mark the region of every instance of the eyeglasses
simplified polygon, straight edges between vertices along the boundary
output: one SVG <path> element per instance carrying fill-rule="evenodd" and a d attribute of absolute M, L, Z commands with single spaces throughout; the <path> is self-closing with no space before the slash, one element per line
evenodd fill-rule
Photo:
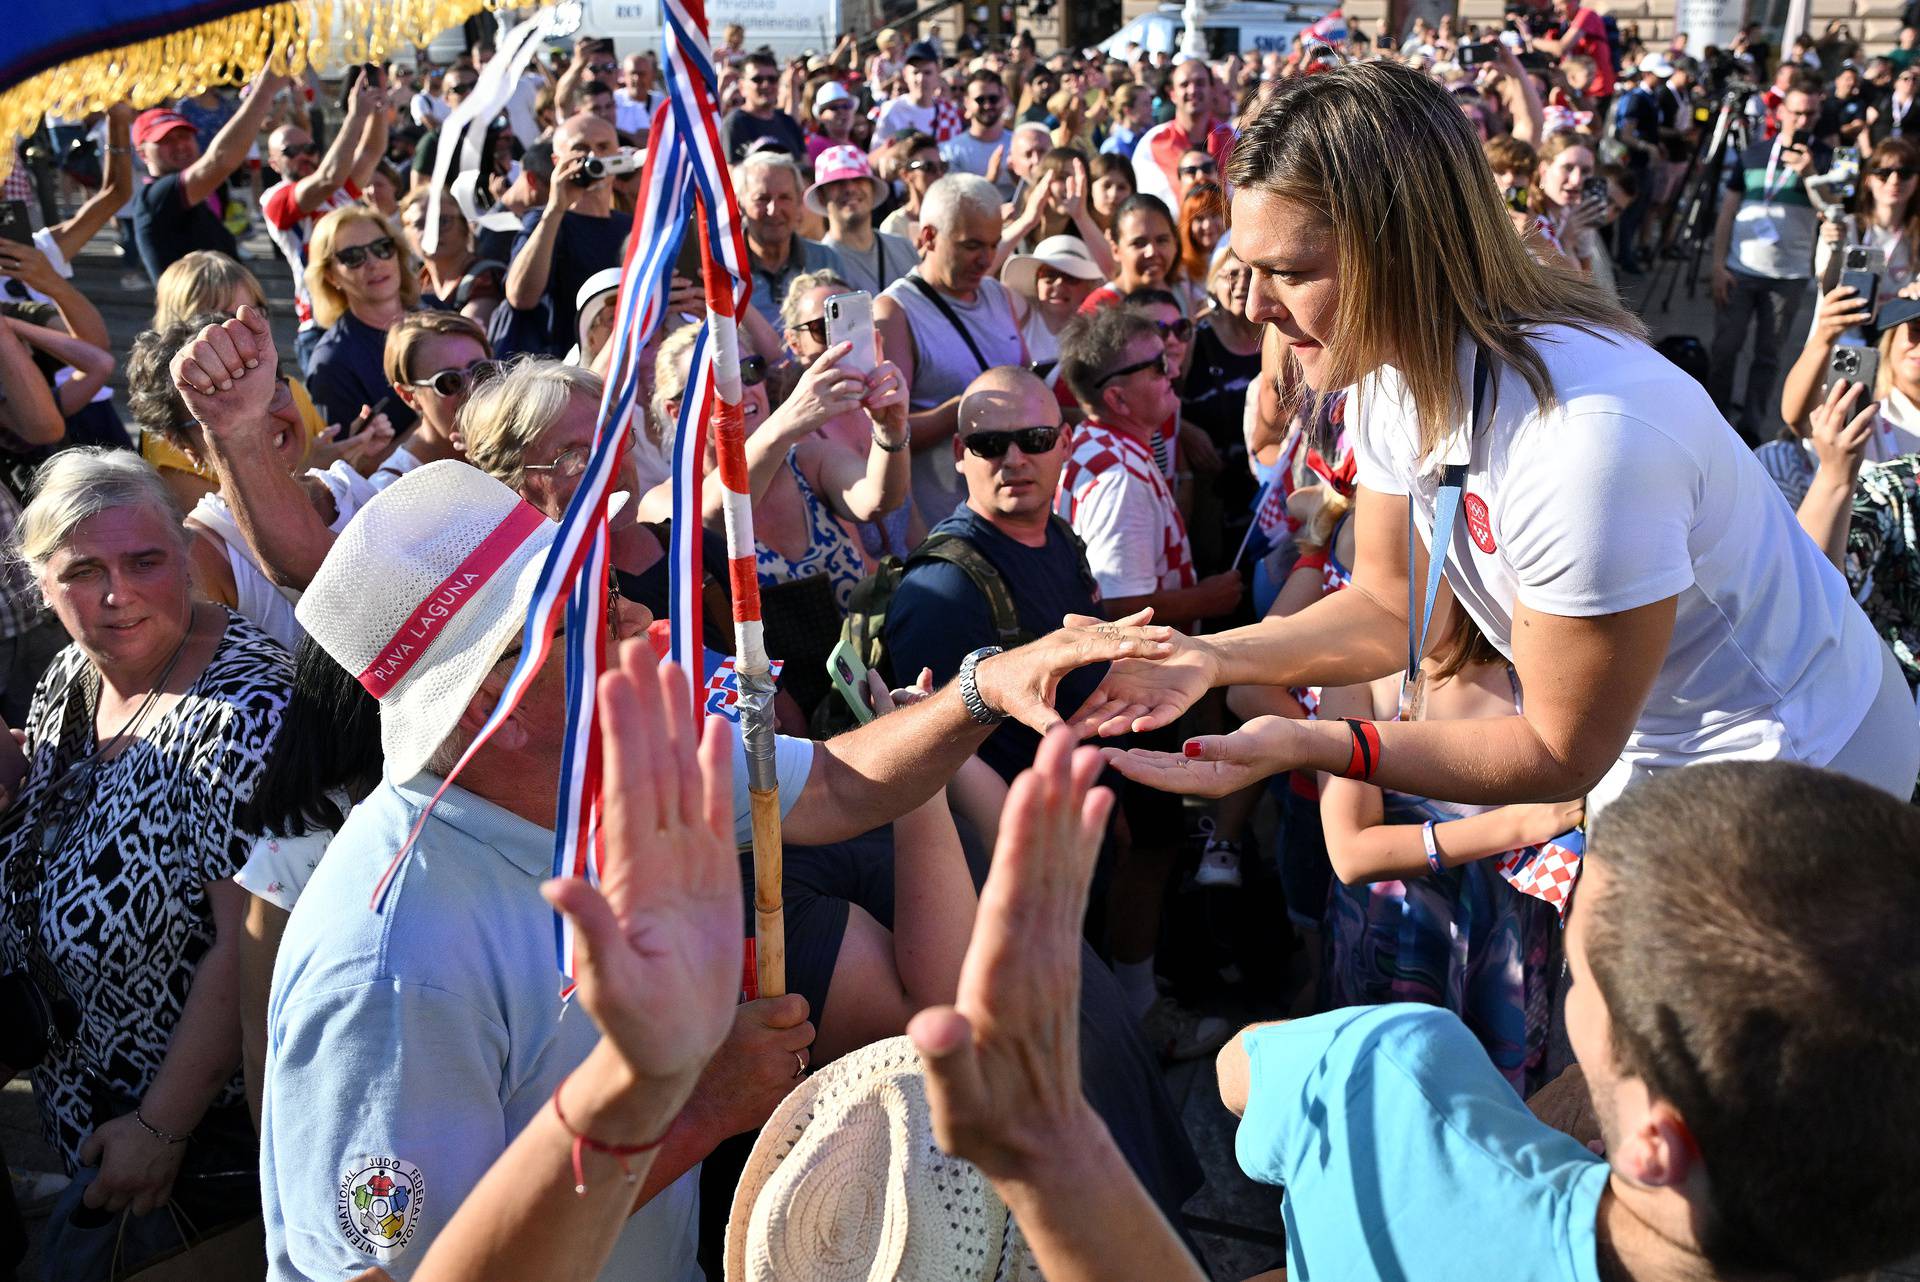
<path fill-rule="evenodd" d="M 1182 177 L 1194 176 L 1217 173 L 1218 167 L 1216 162 L 1212 160 L 1178 167 L 1178 174 Z"/>
<path fill-rule="evenodd" d="M 763 356 L 755 354 L 740 357 L 740 374 L 742 385 L 748 387 L 759 385 L 765 381 L 767 374 L 767 363 Z"/>
<path fill-rule="evenodd" d="M 396 245 L 392 238 L 383 236 L 364 245 L 338 248 L 333 251 L 332 257 L 340 265 L 349 270 L 357 270 L 363 266 L 369 255 L 382 261 L 392 260 L 396 253 Z"/>
<path fill-rule="evenodd" d="M 816 109 L 816 115 L 828 113 L 835 113 L 852 110 L 852 104 L 849 100 L 839 99 L 822 105 Z"/>
<path fill-rule="evenodd" d="M 406 381 L 406 386 L 429 389 L 442 398 L 451 398 L 463 394 L 492 374 L 496 362 L 484 359 L 473 363 L 463 369 L 449 368 L 438 371 L 424 379 Z"/>
<path fill-rule="evenodd" d="M 1001 96 L 996 95 L 989 97 L 974 97 L 969 100 L 971 105 L 978 107 L 1000 106 L 1003 101 Z"/>
<path fill-rule="evenodd" d="M 609 74 L 617 74 L 619 69 L 616 63 L 606 62 L 608 63 L 589 63 L 587 69 L 591 73 L 604 75 Z"/>
<path fill-rule="evenodd" d="M 1063 429 L 1060 425 L 1003 430 L 971 432 L 962 438 L 962 444 L 967 451 L 982 458 L 996 460 L 1006 456 L 1010 447 L 1017 447 L 1024 455 L 1033 456 L 1048 452 L 1056 446 Z"/>
<path fill-rule="evenodd" d="M 1870 172 L 1873 177 L 1884 179 L 1892 178 L 1899 179 L 1911 179 L 1920 178 L 1920 167 L 1902 166 L 1886 166 L 1874 168 Z"/>
<path fill-rule="evenodd" d="M 919 159 L 911 161 L 904 167 L 907 172 L 927 172 L 938 176 L 945 173 L 946 167 L 943 162 L 936 160 Z"/>
<path fill-rule="evenodd" d="M 778 84 L 780 77 L 776 74 L 757 74 L 748 78 L 750 82 L 759 85 L 763 85 Z"/>
<path fill-rule="evenodd" d="M 1143 370 L 1156 369 L 1160 375 L 1170 379 L 1173 371 L 1171 361 L 1163 349 L 1155 357 L 1116 369 L 1102 376 L 1095 384 L 1096 390 L 1118 379 Z"/>
<path fill-rule="evenodd" d="M 1182 344 L 1191 340 L 1193 332 L 1193 323 L 1190 319 L 1183 317 L 1171 322 L 1153 322 L 1163 339 L 1170 338 Z"/>
<path fill-rule="evenodd" d="M 454 94 L 465 95 L 473 92 L 477 85 L 477 81 L 462 81 L 458 82 L 450 82 L 445 85 L 445 92 L 450 95 Z"/>
<path fill-rule="evenodd" d="M 547 464 L 527 464 L 521 469 L 526 472 L 547 472 L 559 479 L 575 479 L 583 473 L 590 458 L 591 446 L 579 445 L 563 451 Z"/>

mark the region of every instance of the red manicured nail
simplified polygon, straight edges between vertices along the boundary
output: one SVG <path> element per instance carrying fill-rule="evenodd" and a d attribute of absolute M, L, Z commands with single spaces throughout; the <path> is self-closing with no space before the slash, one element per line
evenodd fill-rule
<path fill-rule="evenodd" d="M 1199 758 L 1202 754 L 1202 746 L 1196 741 L 1190 740 L 1183 743 L 1183 754 L 1189 758 Z"/>

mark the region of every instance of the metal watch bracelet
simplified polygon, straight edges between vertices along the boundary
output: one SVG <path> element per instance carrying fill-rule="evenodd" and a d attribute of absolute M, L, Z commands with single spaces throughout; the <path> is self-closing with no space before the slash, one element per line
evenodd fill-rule
<path fill-rule="evenodd" d="M 989 707 L 979 693 L 976 674 L 977 664 L 983 659 L 1004 652 L 1000 646 L 985 646 L 972 651 L 963 658 L 958 670 L 958 682 L 963 703 L 971 719 L 981 725 L 994 725 L 1006 719 L 1006 713 Z"/>

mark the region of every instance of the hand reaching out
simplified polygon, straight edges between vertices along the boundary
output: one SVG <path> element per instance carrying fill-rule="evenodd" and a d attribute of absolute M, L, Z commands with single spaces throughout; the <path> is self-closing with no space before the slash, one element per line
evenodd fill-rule
<path fill-rule="evenodd" d="M 714 716 L 697 735 L 687 677 L 675 664 L 657 665 L 645 640 L 622 644 L 619 665 L 602 676 L 598 691 L 605 798 L 605 858 L 598 890 L 580 878 L 550 881 L 542 892 L 574 925 L 579 1000 L 640 1081 L 686 1092 L 728 1035 L 734 1021 L 741 969 L 742 892 L 733 838 L 730 723 Z"/>
<path fill-rule="evenodd" d="M 1082 925 L 1094 865 L 1114 799 L 1110 790 L 1092 787 L 1102 765 L 1096 751 L 1073 751 L 1073 733 L 1061 727 L 1046 736 L 1033 765 L 1013 783 L 953 1006 L 924 1009 L 908 1024 L 908 1034 L 924 1059 L 934 1135 L 944 1150 L 973 1163 L 989 1178 L 1018 1180 L 1096 1121 L 1082 1093 L 1078 1041 Z"/>

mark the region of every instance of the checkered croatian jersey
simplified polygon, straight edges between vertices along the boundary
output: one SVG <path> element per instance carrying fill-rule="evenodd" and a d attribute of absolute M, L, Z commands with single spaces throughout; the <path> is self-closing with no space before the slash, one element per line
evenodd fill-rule
<path fill-rule="evenodd" d="M 318 221 L 333 210 L 358 202 L 360 193 L 353 183 L 348 182 L 328 196 L 310 213 L 299 209 L 293 181 L 283 180 L 264 192 L 261 206 L 269 235 L 286 260 L 293 278 L 296 316 L 302 328 L 314 324 L 311 301 L 304 278 L 308 246 Z M 399 260 L 404 271 L 406 259 L 403 247 Z"/>
<path fill-rule="evenodd" d="M 1074 430 L 1073 449 L 1061 477 L 1055 508 L 1087 545 L 1089 563 L 1106 597 L 1129 596 L 1193 586 L 1196 580 L 1188 538 L 1171 489 L 1145 444 L 1089 420 Z M 1153 512 L 1152 526 L 1144 526 L 1133 518 L 1143 505 Z M 1143 581 L 1150 568 L 1154 582 L 1147 586 Z"/>

